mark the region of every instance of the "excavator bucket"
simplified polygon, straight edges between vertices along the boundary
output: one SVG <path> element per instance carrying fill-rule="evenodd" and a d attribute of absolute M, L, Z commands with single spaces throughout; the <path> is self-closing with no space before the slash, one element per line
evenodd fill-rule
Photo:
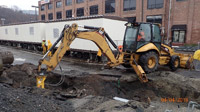
<path fill-rule="evenodd" d="M 131 55 L 130 64 L 131 65 L 138 76 L 140 81 L 143 83 L 144 83 L 148 82 L 148 78 L 147 80 L 146 74 L 140 65 L 138 65 L 133 56 L 134 55 Z"/>
<path fill-rule="evenodd" d="M 37 85 L 37 87 L 40 88 L 45 88 L 44 84 L 45 85 L 46 76 L 36 76 L 37 83 L 36 81 Z"/>

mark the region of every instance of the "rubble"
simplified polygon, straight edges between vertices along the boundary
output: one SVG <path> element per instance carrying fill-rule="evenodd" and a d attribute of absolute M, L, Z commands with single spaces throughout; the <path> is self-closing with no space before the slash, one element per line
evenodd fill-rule
<path fill-rule="evenodd" d="M 126 75 L 114 77 L 112 75 L 92 74 L 76 75 L 65 75 L 64 81 L 62 85 L 54 87 L 48 84 L 55 84 L 60 81 L 61 75 L 54 73 L 49 73 L 46 82 L 46 89 L 40 89 L 36 87 L 35 71 L 37 67 L 35 65 L 28 63 L 20 65 L 15 65 L 11 67 L 6 69 L 0 76 L 0 110 L 7 111 L 55 111 L 84 112 L 88 111 L 97 112 L 133 112 L 153 112 L 153 110 L 157 110 L 154 112 L 161 112 L 167 109 L 170 110 L 187 110 L 187 102 L 181 102 L 178 104 L 178 102 L 161 102 L 161 98 L 188 98 L 188 101 L 194 101 L 200 104 L 200 99 L 199 95 L 200 91 L 200 78 L 194 78 L 186 77 L 176 73 L 168 71 L 158 71 L 148 75 L 149 81 L 148 83 L 141 83 L 137 78 L 137 76 L 131 75 Z M 129 100 L 128 103 L 112 100 L 115 96 Z M 179 109 L 177 105 L 180 107 Z"/>

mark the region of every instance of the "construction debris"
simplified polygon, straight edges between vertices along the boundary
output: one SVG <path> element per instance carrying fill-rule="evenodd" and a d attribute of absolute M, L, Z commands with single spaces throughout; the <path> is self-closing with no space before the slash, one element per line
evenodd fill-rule
<path fill-rule="evenodd" d="M 112 99 L 116 100 L 127 103 L 130 101 L 128 100 L 123 98 L 115 97 Z"/>
<path fill-rule="evenodd" d="M 7 111 L 17 110 L 22 111 L 32 111 L 31 109 L 38 111 L 64 111 L 63 109 L 69 108 L 69 112 L 73 111 L 78 112 L 84 112 L 88 111 L 99 112 L 108 112 L 112 111 L 123 112 L 137 111 L 144 112 L 152 112 L 153 109 L 159 112 L 164 112 L 166 109 L 175 111 L 176 110 L 187 110 L 187 105 L 189 101 L 200 102 L 200 96 L 199 98 L 200 88 L 200 78 L 193 78 L 187 77 L 171 72 L 156 72 L 148 75 L 149 79 L 149 82 L 145 84 L 140 83 L 137 77 L 126 78 L 130 75 L 125 75 L 121 77 L 109 77 L 105 75 L 92 74 L 76 75 L 75 76 L 71 75 L 70 76 L 66 75 L 63 84 L 57 87 L 53 87 L 47 84 L 54 84 L 59 82 L 61 75 L 53 73 L 49 73 L 46 82 L 46 89 L 42 89 L 36 88 L 35 69 L 38 68 L 34 65 L 27 63 L 20 65 L 16 65 L 12 67 L 6 69 L 0 77 L 0 110 Z M 126 102 L 121 102 L 112 100 L 114 96 L 115 99 L 123 100 Z M 195 112 L 199 112 L 195 108 Z M 35 108 L 28 108 L 29 106 Z M 2 94 L 5 97 L 1 97 Z M 115 96 L 120 96 L 116 98 Z"/>

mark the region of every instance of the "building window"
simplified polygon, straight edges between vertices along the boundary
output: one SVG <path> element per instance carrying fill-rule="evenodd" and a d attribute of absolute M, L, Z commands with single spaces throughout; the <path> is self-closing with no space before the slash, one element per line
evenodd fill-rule
<path fill-rule="evenodd" d="M 45 5 L 41 5 L 41 11 L 44 11 L 45 9 Z"/>
<path fill-rule="evenodd" d="M 59 2 L 56 2 L 56 8 L 60 8 L 62 6 L 62 2 L 61 1 L 57 1 Z"/>
<path fill-rule="evenodd" d="M 15 28 L 15 34 L 18 35 L 19 35 L 18 28 Z"/>
<path fill-rule="evenodd" d="M 8 34 L 8 29 L 5 29 L 5 34 Z"/>
<path fill-rule="evenodd" d="M 34 27 L 30 27 L 29 29 L 30 35 L 34 35 Z"/>
<path fill-rule="evenodd" d="M 50 4 L 49 2 L 48 7 L 49 10 L 53 8 L 53 6 L 51 2 Z"/>
<path fill-rule="evenodd" d="M 90 6 L 90 15 L 97 15 L 98 13 L 98 5 L 93 5 L 95 6 Z"/>
<path fill-rule="evenodd" d="M 72 16 L 72 10 L 66 10 L 66 18 L 71 18 Z"/>
<path fill-rule="evenodd" d="M 148 0 L 148 4 L 147 8 L 150 9 L 156 9 L 163 8 L 164 0 Z"/>
<path fill-rule="evenodd" d="M 185 25 L 173 25 L 172 28 L 172 34 L 173 42 L 184 43 L 185 42 L 185 38 L 187 26 Z"/>
<path fill-rule="evenodd" d="M 106 0 L 105 3 L 105 13 L 114 13 L 115 11 L 115 0 Z"/>
<path fill-rule="evenodd" d="M 185 31 L 173 31 L 173 42 L 184 43 L 185 39 Z"/>
<path fill-rule="evenodd" d="M 126 11 L 135 10 L 136 8 L 136 0 L 124 0 L 124 6 L 123 10 Z"/>
<path fill-rule="evenodd" d="M 65 5 L 67 6 L 72 5 L 72 0 L 65 0 Z"/>
<path fill-rule="evenodd" d="M 162 24 L 162 16 L 147 16 L 146 21 L 152 23 L 157 23 Z"/>
<path fill-rule="evenodd" d="M 49 13 L 48 16 L 48 20 L 53 20 L 53 13 Z"/>
<path fill-rule="evenodd" d="M 41 20 L 45 20 L 45 15 L 41 15 Z"/>
<path fill-rule="evenodd" d="M 76 0 L 76 3 L 83 3 L 85 1 L 83 0 Z"/>
<path fill-rule="evenodd" d="M 77 17 L 84 16 L 84 8 L 78 8 L 77 11 Z"/>
<path fill-rule="evenodd" d="M 59 29 L 57 28 L 53 28 L 53 34 L 54 38 L 58 38 L 59 36 Z"/>
<path fill-rule="evenodd" d="M 56 15 L 57 19 L 62 19 L 62 12 L 57 12 Z"/>

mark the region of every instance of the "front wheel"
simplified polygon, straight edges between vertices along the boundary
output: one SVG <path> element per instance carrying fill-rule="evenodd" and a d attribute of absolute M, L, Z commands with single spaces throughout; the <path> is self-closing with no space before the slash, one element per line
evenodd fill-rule
<path fill-rule="evenodd" d="M 142 67 L 146 73 L 150 73 L 156 71 L 158 67 L 158 57 L 157 53 L 156 53 L 152 51 L 148 52 L 147 52 L 141 55 L 139 61 L 139 63 Z"/>
<path fill-rule="evenodd" d="M 171 58 L 169 64 L 170 68 L 172 71 L 176 71 L 180 65 L 180 60 L 179 56 L 175 55 L 171 56 Z"/>

